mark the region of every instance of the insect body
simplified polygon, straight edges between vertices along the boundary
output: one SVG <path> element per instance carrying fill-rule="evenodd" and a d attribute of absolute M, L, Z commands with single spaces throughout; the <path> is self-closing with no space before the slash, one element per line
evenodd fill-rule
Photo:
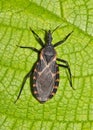
<path fill-rule="evenodd" d="M 46 101 L 54 95 L 54 92 L 55 94 L 59 83 L 59 76 L 58 65 L 56 63 L 56 53 L 53 46 L 50 44 L 51 45 L 46 45 L 44 49 L 42 50 L 40 55 L 40 59 L 36 66 L 34 70 L 33 77 L 33 86 L 34 94 L 36 94 L 36 98 L 41 102 L 45 102 Z"/>
<path fill-rule="evenodd" d="M 70 36 L 72 32 L 67 35 L 64 39 L 58 42 L 53 45 L 52 44 L 52 34 L 50 30 L 47 33 L 47 42 L 44 46 L 44 44 L 40 37 L 30 28 L 35 37 L 39 42 L 42 47 L 41 53 L 38 49 L 31 47 L 18 46 L 18 47 L 23 48 L 27 48 L 32 50 L 38 53 L 39 55 L 40 53 L 40 58 L 36 65 L 34 69 L 31 69 L 29 73 L 24 77 L 20 91 L 17 98 L 15 102 L 19 99 L 20 96 L 27 78 L 31 77 L 33 74 L 33 91 L 34 95 L 39 102 L 42 103 L 46 102 L 49 99 L 53 97 L 57 90 L 59 83 L 59 66 L 62 67 L 66 68 L 67 69 L 69 74 L 69 80 L 71 88 L 72 86 L 72 80 L 70 68 L 68 62 L 64 60 L 60 59 L 56 57 L 56 52 L 54 48 L 60 45 Z M 57 64 L 56 61 L 62 62 L 60 63 L 62 64 Z"/>

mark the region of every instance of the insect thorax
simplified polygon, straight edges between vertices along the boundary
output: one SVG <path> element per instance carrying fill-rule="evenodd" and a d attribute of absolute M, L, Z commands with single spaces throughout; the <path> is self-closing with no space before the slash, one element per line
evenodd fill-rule
<path fill-rule="evenodd" d="M 53 46 L 51 45 L 46 45 L 44 49 L 42 49 L 40 57 L 40 59 L 43 59 L 47 64 L 53 60 L 53 59 L 56 60 L 56 51 L 55 51 Z"/>

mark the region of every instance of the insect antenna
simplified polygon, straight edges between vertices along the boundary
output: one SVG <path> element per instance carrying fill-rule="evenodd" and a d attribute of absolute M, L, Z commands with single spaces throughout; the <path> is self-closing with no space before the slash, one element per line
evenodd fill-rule
<path fill-rule="evenodd" d="M 54 29 L 52 32 L 52 35 L 61 25 L 62 24 L 59 25 L 55 28 Z"/>

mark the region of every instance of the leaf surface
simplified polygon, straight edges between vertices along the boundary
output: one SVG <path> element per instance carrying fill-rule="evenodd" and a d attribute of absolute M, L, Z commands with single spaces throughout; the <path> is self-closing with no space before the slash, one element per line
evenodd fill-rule
<path fill-rule="evenodd" d="M 45 1 L 41 0 L 34 0 L 30 1 L 26 0 L 1 0 L 0 3 L 0 129 L 3 130 L 58 130 L 93 130 L 93 53 L 93 0 L 63 0 L 49 0 Z M 43 104 L 41 104 L 35 99 L 30 91 L 29 78 L 27 81 L 20 98 L 15 105 L 14 103 L 20 90 L 22 81 L 24 77 L 29 71 L 33 65 L 38 59 L 38 57 L 36 53 L 30 50 L 18 48 L 16 45 L 31 46 L 40 49 L 40 46 L 30 31 L 30 26 L 43 40 L 45 35 L 44 30 L 54 29 L 60 25 L 60 26 L 53 34 L 53 44 L 63 39 L 67 34 L 73 30 L 73 32 L 70 37 L 66 40 L 64 44 L 56 48 L 57 54 L 58 57 L 67 60 L 70 65 L 71 70 L 73 78 L 73 84 L 74 90 L 70 87 L 66 73 L 65 69 L 60 67 L 60 82 L 58 90 L 55 96 L 50 100 Z"/>

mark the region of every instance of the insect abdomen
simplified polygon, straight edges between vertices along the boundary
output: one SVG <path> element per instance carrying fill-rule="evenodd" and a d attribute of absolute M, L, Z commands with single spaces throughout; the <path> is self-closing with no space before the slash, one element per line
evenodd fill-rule
<path fill-rule="evenodd" d="M 56 93 L 59 82 L 58 83 L 59 77 L 59 73 L 55 73 L 58 72 L 58 65 L 54 62 L 49 65 L 45 65 L 43 62 L 43 61 L 40 60 L 36 66 L 33 74 L 33 89 L 35 96 L 40 102 L 44 102 L 48 100 L 50 98 L 52 98 L 55 93 Z M 42 66 L 41 64 L 43 64 L 43 68 Z"/>
<path fill-rule="evenodd" d="M 49 98 L 51 98 L 56 94 L 58 86 L 59 86 L 59 68 L 57 64 L 56 63 L 56 68 L 55 81 L 52 92 L 50 93 Z"/>

